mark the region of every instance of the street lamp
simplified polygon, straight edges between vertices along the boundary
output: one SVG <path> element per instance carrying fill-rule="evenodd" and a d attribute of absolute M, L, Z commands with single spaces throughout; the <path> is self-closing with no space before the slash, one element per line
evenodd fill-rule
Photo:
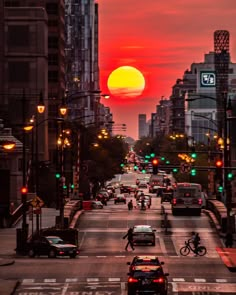
<path fill-rule="evenodd" d="M 229 172 L 231 166 L 230 159 L 229 154 L 230 156 L 230 152 L 227 140 L 228 139 L 228 135 L 230 135 L 228 131 L 228 125 L 227 123 L 228 119 L 227 115 L 232 109 L 231 100 L 229 100 L 229 105 L 227 105 L 228 101 L 227 92 L 223 92 L 222 94 L 223 98 L 223 130 L 220 128 L 221 124 L 217 124 L 218 130 L 218 134 L 221 136 L 223 133 L 223 140 L 224 144 L 223 153 L 223 160 L 224 166 L 223 168 L 224 172 L 223 176 L 224 180 L 225 203 L 227 211 L 227 226 L 229 231 L 231 231 L 232 230 L 231 225 L 231 217 L 230 215 L 232 207 L 232 189 L 230 180 L 228 178 L 228 170 Z M 205 98 L 210 99 L 216 101 L 216 98 L 210 96 L 198 94 L 197 97 L 191 97 L 184 100 L 188 101 L 192 101 Z"/>

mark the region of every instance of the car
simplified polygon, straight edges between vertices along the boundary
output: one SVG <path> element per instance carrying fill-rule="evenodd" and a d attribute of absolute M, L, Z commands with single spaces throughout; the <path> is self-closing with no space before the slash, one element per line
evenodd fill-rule
<path fill-rule="evenodd" d="M 127 204 L 126 203 L 126 198 L 124 194 L 117 194 L 114 199 L 114 204 L 121 203 Z"/>
<path fill-rule="evenodd" d="M 156 243 L 155 231 L 157 230 L 153 229 L 150 225 L 135 225 L 133 228 L 133 243 L 136 244 L 152 244 L 154 247 Z"/>
<path fill-rule="evenodd" d="M 129 271 L 131 271 L 136 267 L 134 266 L 143 265 L 164 265 L 164 262 L 160 261 L 158 257 L 157 256 L 149 255 L 138 255 L 133 258 L 132 262 L 127 262 L 127 265 L 129 265 Z"/>
<path fill-rule="evenodd" d="M 138 187 L 136 186 L 138 185 L 130 185 L 129 189 L 129 193 L 135 193 L 136 192 Z"/>
<path fill-rule="evenodd" d="M 151 197 L 149 195 L 145 195 L 141 197 L 140 197 L 138 201 L 137 202 L 137 207 L 140 208 L 142 207 L 142 199 L 144 199 L 144 204 L 145 208 L 150 208 L 151 204 Z"/>
<path fill-rule="evenodd" d="M 41 256 L 46 255 L 50 258 L 54 258 L 58 256 L 68 256 L 71 258 L 75 258 L 79 253 L 78 247 L 76 245 L 67 243 L 57 236 L 40 236 L 30 240 L 27 244 L 28 254 L 29 257 Z"/>
<path fill-rule="evenodd" d="M 170 204 L 173 198 L 173 189 L 169 187 L 168 187 L 164 189 L 162 189 L 161 199 L 161 203 L 166 202 L 170 202 Z"/>
<path fill-rule="evenodd" d="M 129 193 L 130 189 L 131 188 L 127 185 L 121 185 L 120 187 L 120 191 L 121 195 L 123 193 Z"/>
<path fill-rule="evenodd" d="M 93 201 L 90 203 L 92 203 L 91 207 L 92 205 L 92 209 L 103 209 L 103 205 L 101 201 Z"/>
<path fill-rule="evenodd" d="M 147 190 L 148 186 L 147 182 L 144 181 L 140 181 L 138 185 L 138 188 L 146 188 Z"/>
<path fill-rule="evenodd" d="M 143 294 L 143 293 L 152 294 L 167 295 L 168 289 L 168 281 L 167 277 L 169 276 L 169 273 L 164 273 L 163 269 L 161 265 L 136 265 L 128 274 L 128 278 L 127 285 L 128 295 Z"/>

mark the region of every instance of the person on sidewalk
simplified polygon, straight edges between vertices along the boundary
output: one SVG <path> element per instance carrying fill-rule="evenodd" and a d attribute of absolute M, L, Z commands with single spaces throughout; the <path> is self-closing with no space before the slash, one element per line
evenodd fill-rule
<path fill-rule="evenodd" d="M 225 244 L 226 248 L 232 248 L 233 246 L 233 237 L 232 233 L 228 232 L 225 237 Z"/>
<path fill-rule="evenodd" d="M 126 234 L 127 235 L 123 236 L 123 239 L 127 238 L 128 241 L 126 245 L 125 250 L 128 251 L 128 245 L 129 247 L 129 244 L 132 249 L 133 250 L 134 250 L 133 241 L 133 229 L 131 228 L 130 227 Z"/>

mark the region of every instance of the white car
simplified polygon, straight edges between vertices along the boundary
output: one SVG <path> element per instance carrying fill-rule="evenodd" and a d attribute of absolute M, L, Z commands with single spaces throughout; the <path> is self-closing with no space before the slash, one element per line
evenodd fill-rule
<path fill-rule="evenodd" d="M 92 201 L 92 208 L 95 209 L 103 209 L 103 203 L 102 205 L 101 201 Z"/>

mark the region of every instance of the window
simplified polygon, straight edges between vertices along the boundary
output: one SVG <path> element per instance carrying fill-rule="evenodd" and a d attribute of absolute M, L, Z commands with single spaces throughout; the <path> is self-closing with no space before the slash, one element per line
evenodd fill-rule
<path fill-rule="evenodd" d="M 14 62 L 9 62 L 8 65 L 8 78 L 9 82 L 29 82 L 29 77 L 30 77 L 29 73 L 30 71 L 28 62 L 23 62 L 18 61 Z"/>
<path fill-rule="evenodd" d="M 46 6 L 46 10 L 49 16 L 50 15 L 57 15 L 58 13 L 58 4 L 56 3 L 47 3 Z"/>
<path fill-rule="evenodd" d="M 9 25 L 8 30 L 8 43 L 9 47 L 28 47 L 29 45 L 29 26 L 25 25 Z"/>
<path fill-rule="evenodd" d="M 49 48 L 53 48 L 57 49 L 58 47 L 58 37 L 49 37 L 48 40 L 48 46 Z"/>
<path fill-rule="evenodd" d="M 56 54 L 49 54 L 48 57 L 48 65 L 58 65 L 58 55 Z"/>
<path fill-rule="evenodd" d="M 48 81 L 51 82 L 58 82 L 58 71 L 49 71 L 48 74 Z"/>

